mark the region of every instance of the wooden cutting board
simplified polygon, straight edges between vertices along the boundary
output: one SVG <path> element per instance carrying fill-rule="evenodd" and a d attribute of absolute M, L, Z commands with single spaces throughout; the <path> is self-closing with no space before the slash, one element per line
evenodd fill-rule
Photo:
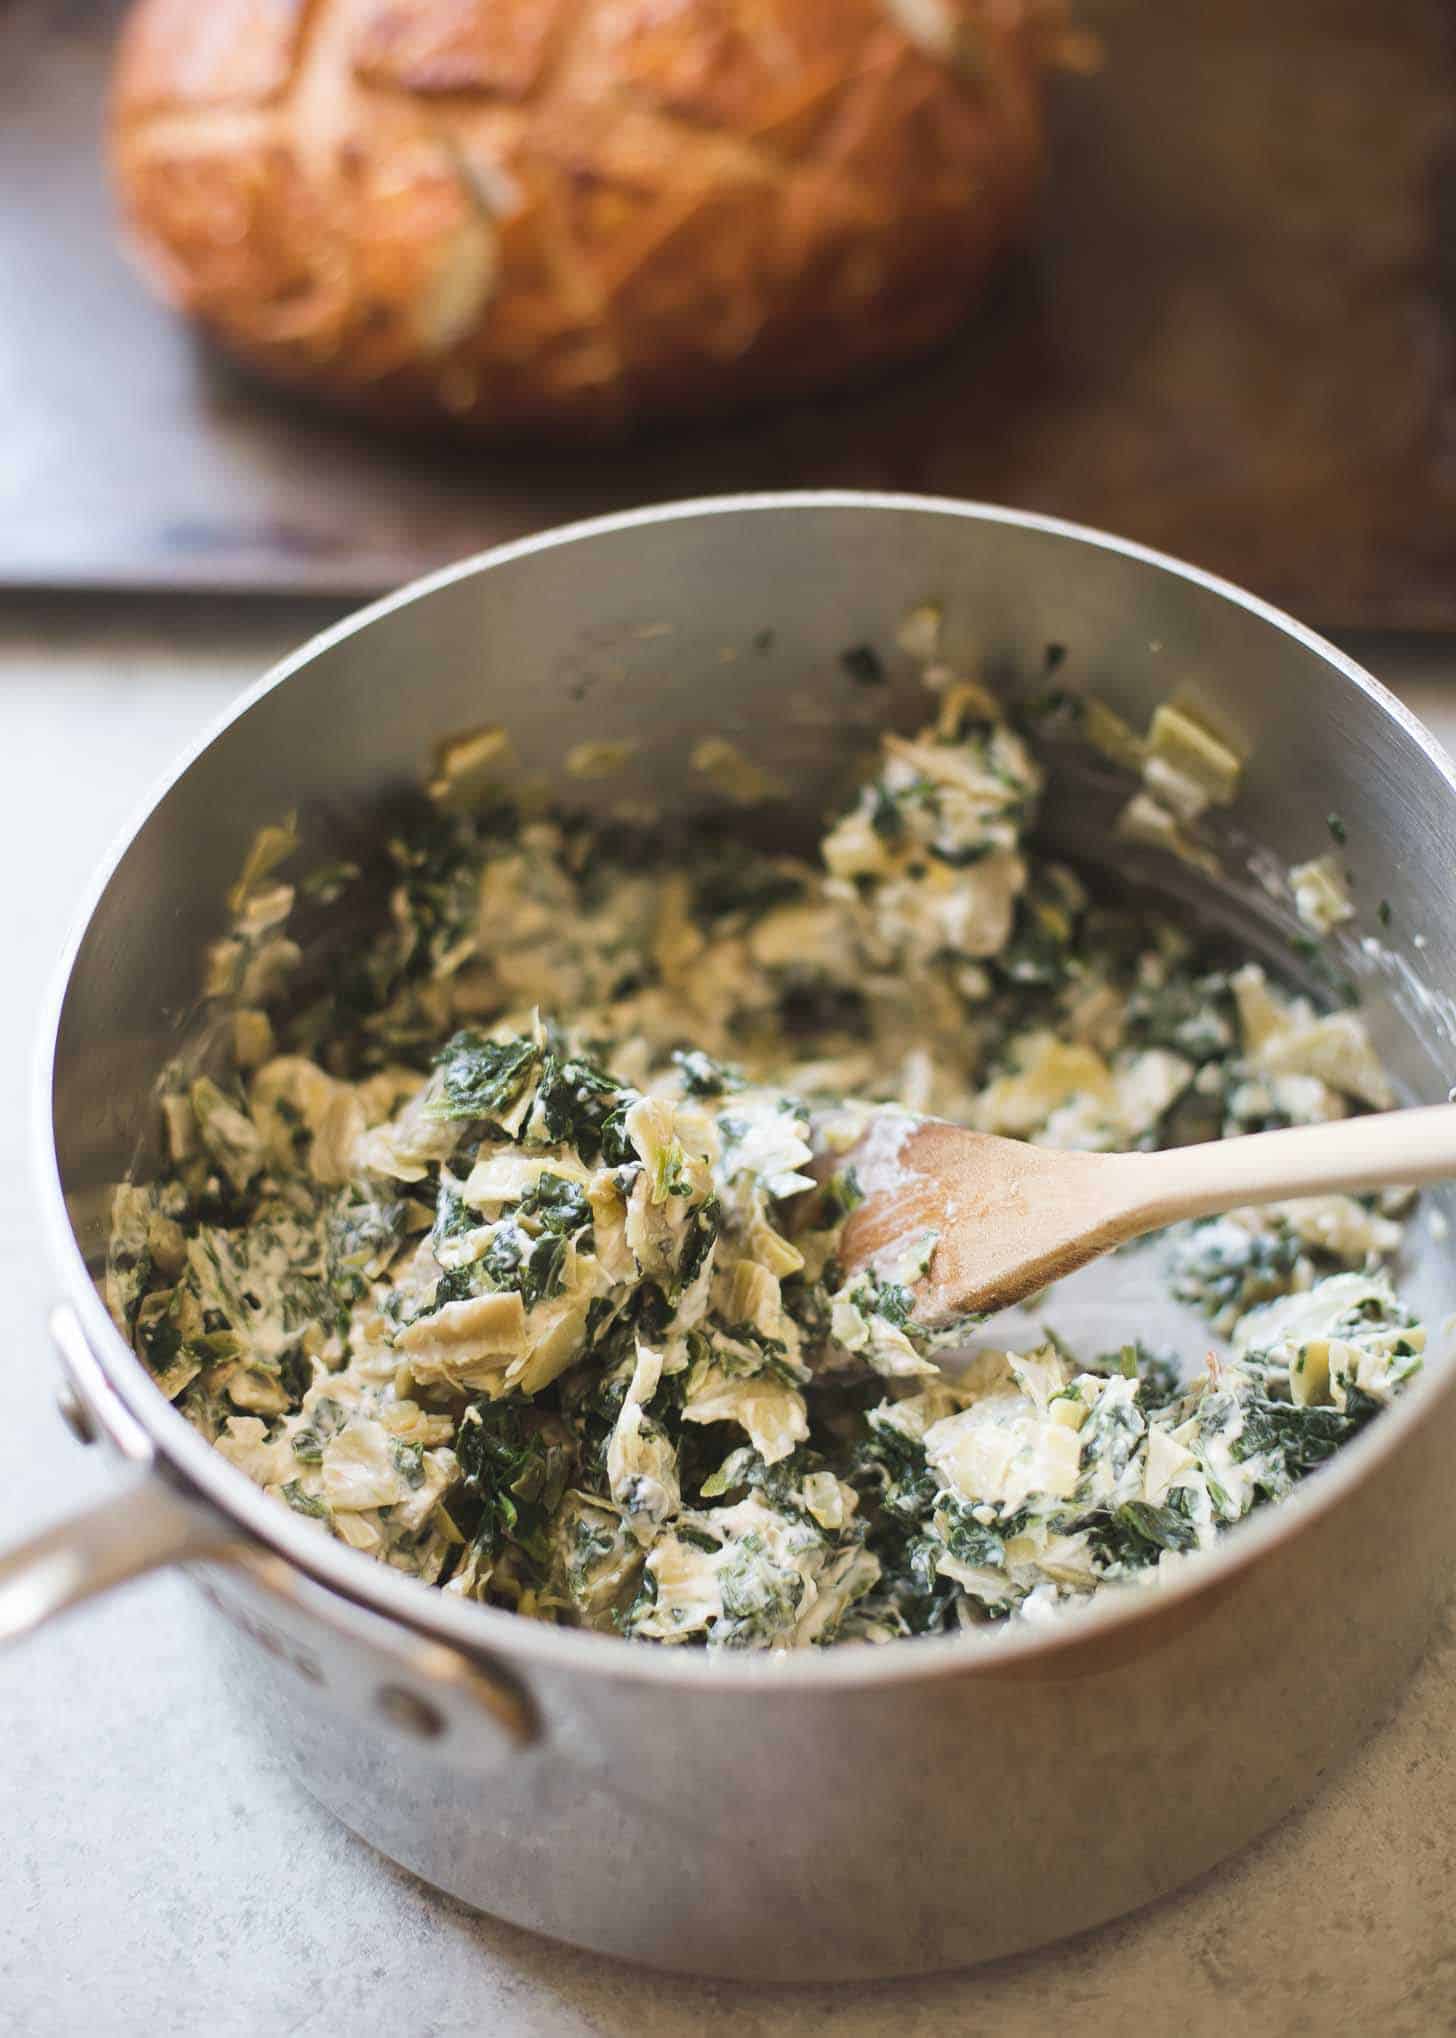
<path fill-rule="evenodd" d="M 851 485 L 975 496 L 1082 518 L 1194 559 L 1327 626 L 1456 627 L 1456 55 L 1447 0 L 1080 0 L 1107 47 L 1102 74 L 1054 86 L 1055 164 L 1029 245 L 1006 264 L 984 308 L 948 350 L 867 393 L 575 457 L 408 447 L 284 404 L 228 371 L 146 296 L 117 252 L 96 142 L 115 5 L 11 0 L 0 11 L 0 583 L 372 592 L 485 545 L 580 515 L 671 497 L 755 487 Z"/>

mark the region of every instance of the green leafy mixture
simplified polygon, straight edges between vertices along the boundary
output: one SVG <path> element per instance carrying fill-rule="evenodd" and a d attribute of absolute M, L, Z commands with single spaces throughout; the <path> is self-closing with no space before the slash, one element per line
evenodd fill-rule
<path fill-rule="evenodd" d="M 709 830 L 665 850 L 647 830 L 517 814 L 505 802 L 425 811 L 388 843 L 389 911 L 370 937 L 337 941 L 322 972 L 304 959 L 351 899 L 362 873 L 344 864 L 297 888 L 278 879 L 293 838 L 266 830 L 231 898 L 235 927 L 211 954 L 208 987 L 225 1045 L 211 1076 L 172 1077 L 162 1100 L 170 1161 L 160 1180 L 117 1191 L 108 1299 L 158 1384 L 224 1455 L 272 1494 L 354 1548 L 455 1594 L 649 1641 L 779 1649 L 1044 1617 L 1117 1581 L 1154 1579 L 1319 1466 L 1419 1369 L 1424 1341 L 1382 1271 L 1401 1241 L 1393 1206 L 1333 1196 L 1194 1226 L 1175 1243 L 1172 1282 L 1232 1346 L 1191 1379 L 1140 1346 L 1079 1358 L 1053 1337 L 1027 1353 L 992 1350 L 970 1327 L 933 1349 L 912 1318 L 914 1265 L 844 1278 L 835 1248 L 860 1184 L 842 1157 L 877 1101 L 1065 1148 L 1152 1147 L 1384 1106 L 1391 1094 L 1356 1013 L 1321 1013 L 1140 910 L 1096 904 L 1073 872 L 1026 849 L 1042 775 L 1025 743 L 979 687 L 949 684 L 936 723 L 914 738 L 885 735 L 877 771 L 810 866 Z M 1159 789 L 1195 743 L 1174 727 Z M 945 1344 L 977 1347 L 967 1364 L 942 1367 Z"/>

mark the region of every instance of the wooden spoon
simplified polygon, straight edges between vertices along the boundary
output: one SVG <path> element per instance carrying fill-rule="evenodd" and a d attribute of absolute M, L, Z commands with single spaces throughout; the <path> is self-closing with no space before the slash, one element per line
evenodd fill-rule
<path fill-rule="evenodd" d="M 845 1224 L 839 1257 L 848 1272 L 870 1265 L 913 1289 L 916 1321 L 928 1327 L 1011 1305 L 1116 1246 L 1181 1220 L 1207 1217 L 1233 1208 L 1334 1191 L 1364 1191 L 1456 1177 L 1456 1103 L 1385 1113 L 1153 1152 L 1109 1155 L 1050 1149 L 890 1111 L 877 1113 L 856 1145 L 834 1159 L 837 1170 L 853 1166 L 864 1196 Z M 938 1239 L 924 1275 L 907 1280 L 897 1267 L 931 1231 Z"/>

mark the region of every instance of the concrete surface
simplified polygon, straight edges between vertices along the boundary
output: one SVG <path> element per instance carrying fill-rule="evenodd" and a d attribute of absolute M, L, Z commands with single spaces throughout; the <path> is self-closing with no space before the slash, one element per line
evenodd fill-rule
<path fill-rule="evenodd" d="M 0 1660 L 0 2033 L 5 2038 L 157 2038 L 291 2033 L 344 2038 L 633 2034 L 635 2038 L 730 2028 L 739 2038 L 948 2034 L 1182 2034 L 1245 2038 L 1377 2032 L 1396 2038 L 1456 2032 L 1456 1624 L 1448 1618 L 1415 1680 L 1378 1734 L 1314 1804 L 1183 1895 L 1074 1943 L 954 1977 L 850 1991 L 773 1991 L 663 1979 L 545 1943 L 440 1898 L 357 1842 L 294 1788 L 267 1745 L 268 1723 L 236 1718 L 197 1609 L 182 1582 L 163 1577 L 134 1586 Z M 327 616 L 305 606 L 70 602 L 0 605 L 0 845 L 8 951 L 0 1018 L 0 1262 L 10 1318 L 0 1439 L 0 1545 L 105 1488 L 109 1468 L 73 1443 L 56 1413 L 44 1318 L 55 1288 L 29 1211 L 27 1089 L 37 997 L 91 866 L 173 752 L 247 680 Z M 1385 649 L 1370 661 L 1456 744 L 1456 654 Z"/>

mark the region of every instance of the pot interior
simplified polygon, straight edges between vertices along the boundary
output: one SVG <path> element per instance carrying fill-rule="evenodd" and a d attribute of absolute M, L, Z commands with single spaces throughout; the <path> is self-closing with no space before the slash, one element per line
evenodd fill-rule
<path fill-rule="evenodd" d="M 202 951 L 222 931 L 225 895 L 259 826 L 295 812 L 308 855 L 346 855 L 377 831 L 391 804 L 417 790 L 440 739 L 489 724 L 508 729 L 520 773 L 564 804 L 603 815 L 627 800 L 673 817 L 724 805 L 691 758 L 704 735 L 723 736 L 786 790 L 740 817 L 755 838 L 804 850 L 850 785 L 879 727 L 915 728 L 929 716 L 919 663 L 896 646 L 901 619 L 926 602 L 943 611 L 942 657 L 1012 698 L 1058 686 L 1099 696 L 1137 729 L 1168 698 L 1188 705 L 1248 761 L 1238 803 L 1213 826 L 1224 869 L 1220 881 L 1114 838 L 1110 828 L 1132 782 L 1076 741 L 1053 744 L 1041 839 L 1062 855 L 1168 899 L 1317 993 L 1336 975 L 1356 986 L 1386 1066 L 1410 1102 L 1444 1098 L 1456 1069 L 1456 915 L 1448 909 L 1456 795 L 1448 768 L 1417 726 L 1325 645 L 1220 585 L 1091 535 L 1006 514 L 902 500 L 774 498 L 619 519 L 508 550 L 384 604 L 305 650 L 184 768 L 111 870 L 79 946 L 60 1012 L 52 1092 L 56 1157 L 76 1241 L 93 1271 L 104 1255 L 110 1188 L 130 1170 L 144 1178 L 155 1164 L 154 1079 L 194 1034 Z M 1141 1260 L 1121 1256 L 1060 1287 L 1056 1328 L 1116 1342 L 1131 1317 L 1156 1342 L 1171 1306 Z M 1330 814 L 1339 815 L 1358 917 L 1328 942 L 1322 980 L 1310 979 L 1293 946 L 1302 930 L 1274 873 L 1330 850 Z M 1422 1222 L 1401 1284 L 1434 1328 L 1456 1304 L 1456 1265 Z M 602 782 L 567 775 L 567 749 L 585 739 L 632 746 L 620 774 Z M 1207 1335 L 1181 1310 L 1177 1344 Z M 1012 1343 L 1020 1327 L 1001 1317 L 996 1337 Z"/>

